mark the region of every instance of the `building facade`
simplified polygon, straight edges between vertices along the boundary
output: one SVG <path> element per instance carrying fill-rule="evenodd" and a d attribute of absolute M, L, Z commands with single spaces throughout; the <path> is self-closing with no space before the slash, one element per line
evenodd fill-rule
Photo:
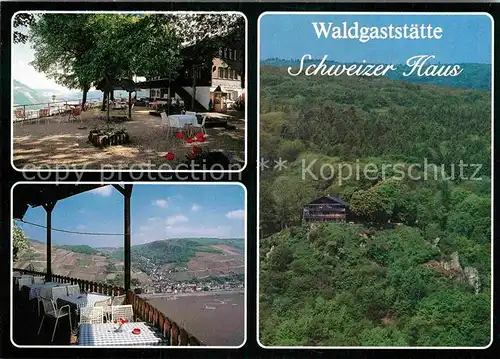
<path fill-rule="evenodd" d="M 219 50 L 218 56 L 213 58 L 211 67 L 205 66 L 198 66 L 188 62 L 183 64 L 183 68 L 179 71 L 180 75 L 173 81 L 157 78 L 152 78 L 140 85 L 145 86 L 150 86 L 150 99 L 168 99 L 169 95 L 172 99 L 177 99 L 184 102 L 188 108 L 193 96 L 193 84 L 195 84 L 195 99 L 199 106 L 205 109 L 220 112 L 224 112 L 231 108 L 238 99 L 244 98 L 244 82 L 241 75 L 245 72 L 243 58 L 244 54 L 236 50 L 224 48 Z"/>
<path fill-rule="evenodd" d="M 349 204 L 337 196 L 323 196 L 303 206 L 302 213 L 302 218 L 306 223 L 313 222 L 346 222 L 349 215 Z"/>

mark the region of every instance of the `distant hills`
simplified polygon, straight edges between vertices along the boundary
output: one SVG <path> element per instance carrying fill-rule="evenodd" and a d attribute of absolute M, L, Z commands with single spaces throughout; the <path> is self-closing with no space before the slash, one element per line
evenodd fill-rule
<path fill-rule="evenodd" d="M 489 90 L 491 87 L 491 65 L 487 64 L 469 63 L 459 64 L 464 70 L 458 77 L 421 77 L 414 75 L 407 77 L 403 76 L 403 72 L 409 69 L 403 65 L 398 65 L 398 70 L 388 72 L 386 77 L 393 80 L 403 81 L 413 83 L 431 84 L 450 87 L 474 89 L 485 89 Z M 288 59 L 271 58 L 260 61 L 261 66 L 286 67 L 300 67 L 300 59 Z M 305 62 L 306 66 L 319 63 L 320 60 L 310 60 Z M 343 64 L 342 63 L 334 61 L 326 61 L 327 66 Z"/>
<path fill-rule="evenodd" d="M 44 105 L 52 102 L 52 96 L 55 95 L 56 97 L 55 101 L 77 101 L 82 100 L 82 91 L 63 91 L 52 89 L 33 89 L 21 82 L 14 79 L 13 84 L 13 102 L 17 105 L 29 105 L 42 104 Z M 101 100 L 103 96 L 103 92 L 96 90 L 92 90 L 87 93 L 87 100 Z M 128 98 L 128 93 L 125 91 L 117 91 L 114 92 L 115 98 Z M 140 91 L 138 96 L 147 96 L 147 90 L 145 91 Z"/>

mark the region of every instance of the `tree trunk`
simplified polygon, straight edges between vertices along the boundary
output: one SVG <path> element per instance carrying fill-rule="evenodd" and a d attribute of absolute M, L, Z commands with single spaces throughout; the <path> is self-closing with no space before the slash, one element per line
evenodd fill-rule
<path fill-rule="evenodd" d="M 103 97 L 101 111 L 105 111 L 106 107 L 107 96 L 107 92 L 105 91 L 103 91 Z"/>
<path fill-rule="evenodd" d="M 131 113 L 132 99 L 131 92 L 129 92 L 128 105 L 128 118 L 131 119 Z"/>
<path fill-rule="evenodd" d="M 115 99 L 114 95 L 114 91 L 113 89 L 110 93 L 111 97 L 110 95 L 111 99 L 111 101 L 114 101 Z"/>
<path fill-rule="evenodd" d="M 89 86 L 88 88 L 87 86 L 83 88 L 82 105 L 82 111 L 85 111 L 85 106 L 87 99 L 87 94 L 89 90 Z"/>
<path fill-rule="evenodd" d="M 192 85 L 192 106 L 191 111 L 195 111 L 196 92 L 196 73 L 195 75 L 196 66 L 194 65 L 193 64 L 192 69 L 193 82 Z"/>

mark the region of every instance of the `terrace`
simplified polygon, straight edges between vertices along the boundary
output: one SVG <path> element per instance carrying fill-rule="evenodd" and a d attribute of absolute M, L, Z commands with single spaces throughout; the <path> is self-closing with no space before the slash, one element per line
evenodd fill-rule
<path fill-rule="evenodd" d="M 80 331 L 75 326 L 75 317 L 81 319 L 81 311 L 83 307 L 95 308 L 95 304 L 90 301 L 91 296 L 101 298 L 118 298 L 123 295 L 122 305 L 131 305 L 133 313 L 130 325 L 143 327 L 159 345 L 176 346 L 196 346 L 203 345 L 200 341 L 164 314 L 131 290 L 131 265 L 130 250 L 131 246 L 130 225 L 130 201 L 133 185 L 113 186 L 124 196 L 124 287 L 114 286 L 53 274 L 51 266 L 52 248 L 52 210 L 57 202 L 72 196 L 101 187 L 103 185 L 83 185 L 46 185 L 36 186 L 20 185 L 15 188 L 14 193 L 15 202 L 13 212 L 14 218 L 22 219 L 28 208 L 41 206 L 45 209 L 47 221 L 46 226 L 46 272 L 39 272 L 23 269 L 13 269 L 13 294 L 14 298 L 13 319 L 13 341 L 19 345 L 67 345 L 74 344 L 83 345 Z M 62 318 L 56 326 L 52 340 L 52 323 L 43 325 L 40 335 L 37 334 L 40 322 L 45 314 L 44 306 L 39 306 L 45 296 L 40 294 L 44 287 L 52 291 L 52 299 L 58 311 L 65 304 L 88 298 L 88 303 L 78 305 L 72 313 Z M 53 291 L 54 287 L 62 288 L 67 293 L 56 298 Z M 140 335 L 131 338 L 131 343 L 121 343 L 121 345 L 133 345 L 134 338 L 140 341 Z M 76 294 L 71 296 L 69 284 L 73 285 L 73 290 L 77 289 Z M 91 343 L 97 343 L 103 338 L 92 338 Z M 113 325 L 108 319 L 100 326 Z M 74 318 L 70 328 L 69 315 Z"/>
<path fill-rule="evenodd" d="M 175 134 L 169 133 L 162 124 L 162 120 L 151 107 L 134 107 L 129 120 L 127 107 L 110 111 L 110 118 L 117 121 L 107 122 L 106 112 L 100 111 L 100 103 L 92 102 L 83 113 L 67 107 L 65 103 L 57 107 L 53 105 L 47 109 L 31 111 L 26 105 L 24 109 L 18 107 L 13 126 L 13 162 L 16 167 L 72 169 L 122 169 L 137 168 L 154 170 L 163 169 L 167 166 L 174 167 L 182 162 L 192 150 L 194 145 L 198 145 L 203 150 L 209 152 L 222 152 L 236 166 L 244 162 L 245 121 L 242 113 L 234 112 L 230 114 L 205 113 L 215 126 L 211 126 L 209 121 L 206 126 L 207 139 L 204 143 L 188 144 L 176 138 Z M 128 141 L 105 147 L 98 147 L 89 140 L 90 131 L 97 128 L 110 128 L 116 128 L 128 134 Z M 175 160 L 168 160 L 164 157 L 167 152 L 175 153 Z M 219 124 L 224 122 L 228 123 L 224 127 Z"/>

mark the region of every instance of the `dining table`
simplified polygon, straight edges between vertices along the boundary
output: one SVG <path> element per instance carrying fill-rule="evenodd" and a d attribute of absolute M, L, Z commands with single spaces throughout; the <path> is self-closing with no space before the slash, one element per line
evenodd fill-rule
<path fill-rule="evenodd" d="M 78 345 L 83 346 L 96 346 L 100 347 L 115 346 L 157 346 L 166 345 L 165 339 L 158 330 L 152 326 L 144 322 L 129 322 L 123 324 L 119 330 L 118 327 L 120 326 L 114 323 L 90 324 L 80 324 L 78 330 Z"/>

